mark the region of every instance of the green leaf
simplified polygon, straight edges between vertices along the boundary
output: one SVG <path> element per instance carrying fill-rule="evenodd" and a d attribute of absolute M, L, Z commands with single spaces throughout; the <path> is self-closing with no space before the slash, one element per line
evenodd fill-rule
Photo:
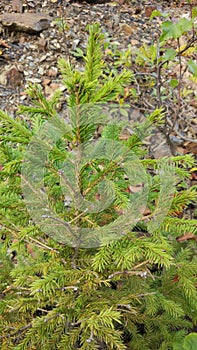
<path fill-rule="evenodd" d="M 169 60 L 168 61 L 172 60 L 171 61 L 175 58 L 177 54 L 175 50 L 171 48 L 166 50 L 164 55 L 163 57 L 163 61 Z"/>
<path fill-rule="evenodd" d="M 172 22 L 168 20 L 168 21 L 163 22 L 161 26 L 162 28 L 162 35 L 160 37 L 160 41 L 162 41 L 174 38 L 174 39 L 179 37 L 181 36 L 181 32 L 179 28 Z"/>
<path fill-rule="evenodd" d="M 162 30 L 162 34 L 160 37 L 160 41 L 164 41 L 170 39 L 175 39 L 180 38 L 183 34 L 192 29 L 193 23 L 193 21 L 185 18 L 181 18 L 178 22 L 167 21 L 163 22 L 161 26 Z"/>
<path fill-rule="evenodd" d="M 195 76 L 193 77 L 197 77 L 197 64 L 191 59 L 190 59 L 187 64 L 188 64 L 188 65 L 190 72 Z"/>
<path fill-rule="evenodd" d="M 178 85 L 178 80 L 177 79 L 173 79 L 170 81 L 170 85 L 172 88 L 176 88 Z"/>
<path fill-rule="evenodd" d="M 163 13 L 158 10 L 153 10 L 151 14 L 150 19 L 152 19 L 156 17 L 164 17 L 164 18 L 169 16 L 169 14 L 167 13 Z"/>
<path fill-rule="evenodd" d="M 153 19 L 154 17 L 158 17 L 162 16 L 162 13 L 161 12 L 157 10 L 153 10 L 151 14 L 150 19 Z"/>
<path fill-rule="evenodd" d="M 197 7 L 193 7 L 192 10 L 192 19 L 196 18 L 197 16 Z"/>
<path fill-rule="evenodd" d="M 190 334 L 186 336 L 184 340 L 183 347 L 186 350 L 196 350 L 197 348 L 197 334 L 195 333 L 190 333 Z"/>
<path fill-rule="evenodd" d="M 183 17 L 183 18 L 180 19 L 177 23 L 177 25 L 180 29 L 182 33 L 182 34 L 190 30 L 192 30 L 193 25 L 193 21 L 191 19 L 189 20 Z"/>

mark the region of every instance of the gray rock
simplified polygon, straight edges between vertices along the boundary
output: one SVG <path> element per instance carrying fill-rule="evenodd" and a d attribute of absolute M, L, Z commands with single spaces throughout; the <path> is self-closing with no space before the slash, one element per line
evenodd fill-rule
<path fill-rule="evenodd" d="M 18 31 L 27 33 L 31 34 L 35 34 L 47 29 L 49 26 L 52 19 L 51 17 L 45 14 L 41 13 L 5 13 L 1 15 L 0 16 L 0 23 L 10 31 Z"/>

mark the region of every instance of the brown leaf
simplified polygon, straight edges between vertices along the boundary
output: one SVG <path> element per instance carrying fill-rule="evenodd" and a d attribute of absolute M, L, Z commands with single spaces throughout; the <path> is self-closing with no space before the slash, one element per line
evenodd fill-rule
<path fill-rule="evenodd" d="M 144 185 L 142 184 L 140 184 L 135 186 L 129 185 L 128 187 L 125 191 L 125 192 L 130 193 L 135 193 L 142 192 Z"/>
<path fill-rule="evenodd" d="M 153 11 L 157 9 L 156 6 L 148 5 L 146 6 L 145 7 L 145 17 L 150 17 Z"/>
<path fill-rule="evenodd" d="M 192 142 L 185 142 L 184 144 L 185 150 L 184 154 L 185 152 L 185 154 L 190 153 L 197 154 L 197 144 Z"/>
<path fill-rule="evenodd" d="M 193 233 L 188 232 L 188 233 L 185 234 L 176 238 L 177 242 L 183 242 L 189 240 L 196 240 L 197 238 Z"/>
<path fill-rule="evenodd" d="M 191 179 L 196 181 L 197 179 L 197 167 L 195 168 L 193 168 L 190 170 L 191 174 Z"/>
<path fill-rule="evenodd" d="M 179 276 L 177 275 L 176 274 L 173 280 L 173 283 L 177 283 L 179 280 Z"/>

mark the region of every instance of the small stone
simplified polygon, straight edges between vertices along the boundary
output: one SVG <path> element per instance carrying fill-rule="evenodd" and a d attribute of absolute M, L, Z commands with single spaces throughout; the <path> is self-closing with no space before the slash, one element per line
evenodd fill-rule
<path fill-rule="evenodd" d="M 124 33 L 125 35 L 129 35 L 133 34 L 137 32 L 137 28 L 136 25 L 134 25 L 122 24 L 120 28 L 120 31 Z"/>
<path fill-rule="evenodd" d="M 27 0 L 28 4 L 29 7 L 34 8 L 35 8 L 35 3 L 31 1 L 29 1 Z"/>
<path fill-rule="evenodd" d="M 12 0 L 12 10 L 15 12 L 22 13 L 23 11 L 23 4 L 21 0 Z"/>
<path fill-rule="evenodd" d="M 51 88 L 51 84 L 49 85 L 45 85 L 44 89 L 45 95 L 49 96 L 53 95 L 53 94 L 55 90 L 52 86 Z"/>
<path fill-rule="evenodd" d="M 66 90 L 66 86 L 62 84 L 59 84 L 59 89 L 62 93 L 63 92 Z"/>
<path fill-rule="evenodd" d="M 47 75 L 50 77 L 56 77 L 57 75 L 58 69 L 56 67 L 52 67 L 48 70 Z"/>
<path fill-rule="evenodd" d="M 19 72 L 23 72 L 24 70 L 24 69 L 23 65 L 19 64 L 18 63 L 17 67 L 19 71 Z"/>
<path fill-rule="evenodd" d="M 57 89 L 59 89 L 61 91 L 65 91 L 66 87 L 63 85 L 59 83 L 51 83 L 50 85 L 46 85 L 45 88 L 45 94 L 49 96 L 52 96 Z"/>
<path fill-rule="evenodd" d="M 50 84 L 51 83 L 51 79 L 45 78 L 42 83 L 43 86 L 46 86 Z"/>
<path fill-rule="evenodd" d="M 43 38 L 39 38 L 39 40 L 37 42 L 37 46 L 40 51 L 44 51 L 46 49 L 47 45 L 47 40 Z"/>
<path fill-rule="evenodd" d="M 23 101 L 27 98 L 27 95 L 22 95 L 21 97 L 20 95 L 20 100 Z"/>
<path fill-rule="evenodd" d="M 35 66 L 35 64 L 32 60 L 30 63 L 29 61 L 29 67 L 31 67 L 31 68 Z"/>
<path fill-rule="evenodd" d="M 38 74 L 43 75 L 44 74 L 44 70 L 43 67 L 39 67 L 38 72 Z"/>
<path fill-rule="evenodd" d="M 139 45 L 139 41 L 135 39 L 132 39 L 131 41 L 131 45 L 134 46 L 135 46 Z"/>
<path fill-rule="evenodd" d="M 6 85 L 7 83 L 6 73 L 4 70 L 0 75 L 0 85 Z"/>
<path fill-rule="evenodd" d="M 61 84 L 59 83 L 51 83 L 50 86 L 50 88 L 54 90 L 55 91 L 57 89 L 59 89 Z"/>
<path fill-rule="evenodd" d="M 122 5 L 125 3 L 125 0 L 118 0 L 118 2 L 121 6 Z"/>
<path fill-rule="evenodd" d="M 55 48 L 60 49 L 61 47 L 60 43 L 56 41 L 55 40 L 53 44 Z"/>
<path fill-rule="evenodd" d="M 4 70 L 0 76 L 0 82 L 3 86 L 4 85 L 10 86 L 14 88 L 22 85 L 23 79 L 24 76 L 22 72 L 20 72 L 16 66 L 10 66 L 12 67 L 8 67 L 5 71 Z"/>
<path fill-rule="evenodd" d="M 41 79 L 35 78 L 27 78 L 26 80 L 29 82 L 34 83 L 38 83 L 36 84 L 41 83 Z"/>
<path fill-rule="evenodd" d="M 19 39 L 19 44 L 23 45 L 26 41 L 26 39 L 24 35 L 21 35 Z"/>
<path fill-rule="evenodd" d="M 40 62 L 41 62 L 45 61 L 47 57 L 47 55 L 43 55 L 42 57 L 41 55 Z"/>
<path fill-rule="evenodd" d="M 31 75 L 30 74 L 30 71 L 24 71 L 24 75 L 27 76 Z"/>
<path fill-rule="evenodd" d="M 23 78 L 23 73 L 18 70 L 14 65 L 13 68 L 12 66 L 8 72 L 7 70 L 7 85 L 14 87 L 20 86 L 22 84 Z"/>

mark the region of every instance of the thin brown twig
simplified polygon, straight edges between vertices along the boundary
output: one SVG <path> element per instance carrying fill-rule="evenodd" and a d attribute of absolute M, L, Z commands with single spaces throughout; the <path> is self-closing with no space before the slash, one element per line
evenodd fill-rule
<path fill-rule="evenodd" d="M 37 244 L 37 245 L 49 250 L 59 254 L 59 251 L 53 248 L 52 248 L 49 246 L 45 244 L 30 236 L 31 237 L 28 237 L 31 241 Z"/>
<path fill-rule="evenodd" d="M 15 337 L 13 336 L 18 335 L 26 330 L 30 328 L 32 328 L 32 323 L 27 324 L 26 326 L 22 327 L 15 332 L 14 333 L 2 336 L 0 336 L 0 339 L 2 339 L 6 337 L 6 338 Z"/>
<path fill-rule="evenodd" d="M 138 271 L 128 270 L 124 270 L 122 271 L 117 271 L 112 274 L 108 276 L 108 279 L 112 279 L 114 277 L 118 275 L 133 275 L 137 276 L 146 277 L 147 275 L 147 271 Z"/>
<path fill-rule="evenodd" d="M 131 268 L 136 269 L 150 262 L 148 261 L 150 260 L 145 260 L 147 261 L 144 261 L 140 263 L 139 264 L 134 266 L 134 267 Z"/>

